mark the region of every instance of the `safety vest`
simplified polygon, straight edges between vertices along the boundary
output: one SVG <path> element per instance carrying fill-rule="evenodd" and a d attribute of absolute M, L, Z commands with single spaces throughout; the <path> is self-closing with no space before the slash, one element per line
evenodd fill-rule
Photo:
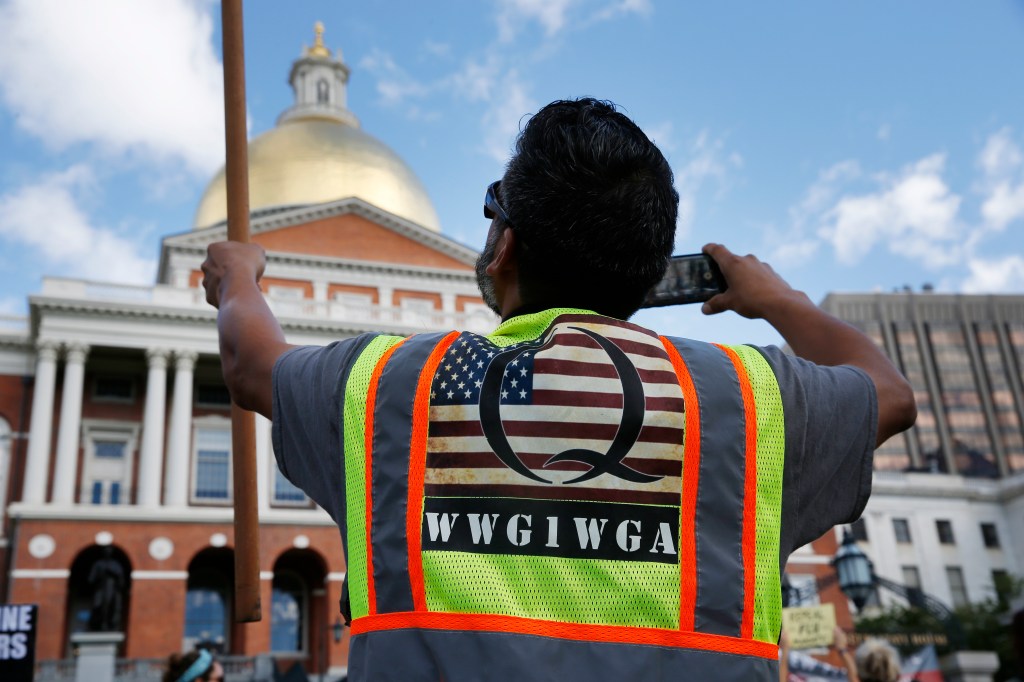
<path fill-rule="evenodd" d="M 460 333 L 374 337 L 365 344 L 344 380 L 343 407 L 347 574 L 352 614 L 349 674 L 354 680 L 597 679 L 777 680 L 781 613 L 779 543 L 785 437 L 782 401 L 772 368 L 757 349 L 661 337 L 634 325 L 581 311 L 560 309 L 511 319 L 489 337 Z"/>

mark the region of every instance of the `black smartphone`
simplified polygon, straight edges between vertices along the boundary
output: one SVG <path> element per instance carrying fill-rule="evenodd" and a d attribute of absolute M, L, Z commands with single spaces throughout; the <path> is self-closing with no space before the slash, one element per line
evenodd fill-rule
<path fill-rule="evenodd" d="M 644 301 L 642 307 L 646 308 L 702 302 L 727 290 L 727 284 L 714 260 L 704 253 L 672 256 L 665 274 L 660 282 L 651 289 Z"/>

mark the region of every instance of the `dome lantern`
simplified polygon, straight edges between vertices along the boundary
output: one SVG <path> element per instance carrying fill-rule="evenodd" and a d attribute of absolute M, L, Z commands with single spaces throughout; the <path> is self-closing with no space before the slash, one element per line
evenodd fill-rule
<path fill-rule="evenodd" d="M 343 61 L 339 50 L 333 57 L 323 42 L 323 25 L 317 22 L 313 47 L 304 47 L 301 55 L 292 65 L 289 78 L 295 97 L 294 104 L 279 116 L 276 126 L 252 139 L 248 144 L 250 209 L 255 214 L 268 209 L 295 208 L 355 197 L 386 212 L 436 232 L 441 231 L 437 213 L 424 187 L 413 171 L 393 150 L 361 129 L 358 119 L 347 107 L 347 85 L 350 69 Z M 200 200 L 194 221 L 194 229 L 210 227 L 226 220 L 226 183 L 223 169 L 213 177 Z"/>
<path fill-rule="evenodd" d="M 358 127 L 358 120 L 347 107 L 347 84 L 350 73 L 349 67 L 342 61 L 340 51 L 337 58 L 332 58 L 323 41 L 324 25 L 318 21 L 314 29 L 315 37 L 313 46 L 304 48 L 302 56 L 293 63 L 289 76 L 289 81 L 295 96 L 295 103 L 278 118 L 278 124 L 299 118 L 316 118 L 332 120 Z"/>

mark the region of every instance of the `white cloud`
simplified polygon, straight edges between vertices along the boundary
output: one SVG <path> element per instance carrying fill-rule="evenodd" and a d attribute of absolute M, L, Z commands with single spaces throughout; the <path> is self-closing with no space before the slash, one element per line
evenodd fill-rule
<path fill-rule="evenodd" d="M 400 105 L 411 99 L 417 99 L 426 96 L 431 91 L 429 86 L 416 80 L 395 62 L 389 53 L 376 48 L 360 61 L 360 67 L 367 70 L 376 77 L 376 88 L 383 104 L 390 106 Z"/>
<path fill-rule="evenodd" d="M 49 175 L 32 184 L 22 186 L 0 197 L 0 242 L 26 247 L 43 257 L 46 267 L 60 268 L 62 274 L 106 281 L 143 284 L 153 282 L 155 273 L 155 261 L 139 255 L 140 247 L 109 228 L 94 226 L 79 204 L 80 195 L 91 193 L 95 186 L 95 176 L 86 165 L 76 165 L 62 172 Z"/>
<path fill-rule="evenodd" d="M 490 100 L 494 91 L 494 87 L 501 71 L 501 66 L 496 55 L 490 54 L 482 62 L 472 58 L 466 62 L 460 70 L 448 78 L 446 82 L 459 95 L 470 101 L 486 101 Z"/>
<path fill-rule="evenodd" d="M 887 123 L 883 123 L 877 131 L 876 136 L 879 140 L 886 141 L 890 138 L 891 134 L 891 126 Z"/>
<path fill-rule="evenodd" d="M 942 177 L 945 163 L 945 155 L 935 154 L 910 165 L 894 176 L 882 175 L 876 179 L 882 186 L 877 192 L 855 196 L 844 196 L 824 214 L 819 236 L 831 244 L 840 262 L 851 265 L 859 262 L 878 244 L 886 245 L 892 252 L 921 262 L 930 268 L 952 264 L 961 251 L 959 227 L 957 219 L 961 198 L 950 190 Z"/>
<path fill-rule="evenodd" d="M 482 126 L 484 131 L 483 148 L 484 152 L 500 163 L 507 162 L 512 148 L 512 144 L 520 129 L 521 122 L 526 113 L 536 111 L 539 105 L 528 95 L 528 87 L 520 78 L 517 71 L 511 70 L 504 75 L 500 83 L 501 98 L 490 102 L 482 120 Z"/>
<path fill-rule="evenodd" d="M 593 18 L 596 21 L 602 21 L 612 19 L 629 14 L 636 14 L 644 16 L 650 15 L 653 11 L 653 6 L 651 0 L 619 0 L 606 6 L 598 11 Z"/>
<path fill-rule="evenodd" d="M 964 293 L 985 293 L 1018 292 L 1024 290 L 1024 258 L 1020 255 L 1010 255 L 1001 258 L 989 259 L 979 258 L 971 259 L 968 263 L 970 275 L 961 288 Z"/>
<path fill-rule="evenodd" d="M 452 47 L 450 43 L 439 42 L 428 39 L 424 41 L 423 46 L 424 51 L 429 55 L 438 58 L 447 58 L 451 56 L 452 52 Z"/>
<path fill-rule="evenodd" d="M 768 259 L 779 266 L 798 265 L 817 253 L 821 244 L 820 238 L 814 234 L 822 213 L 834 203 L 842 185 L 860 177 L 862 173 L 860 166 L 856 160 L 846 160 L 835 164 L 820 172 L 818 176 L 805 192 L 800 201 L 789 209 L 789 225 L 782 230 L 768 225 L 764 230 Z"/>
<path fill-rule="evenodd" d="M 568 28 L 585 28 L 592 24 L 631 14 L 647 16 L 653 12 L 652 0 L 614 0 L 602 2 L 591 0 L 500 0 L 496 18 L 498 29 L 498 40 L 503 43 L 511 42 L 530 22 L 535 22 L 543 28 L 545 36 L 549 38 Z M 591 11 L 593 5 L 600 5 Z M 570 14 L 576 15 L 570 20 Z"/>
<path fill-rule="evenodd" d="M 779 244 L 771 253 L 769 260 L 779 266 L 785 266 L 807 262 L 818 252 L 822 242 L 812 238 L 781 240 Z"/>
<path fill-rule="evenodd" d="M 659 148 L 666 156 L 677 148 L 674 137 L 674 127 L 672 121 L 663 121 L 643 128 L 643 131 L 652 142 L 656 144 Z"/>
<path fill-rule="evenodd" d="M 1012 138 L 1012 131 L 1008 128 L 1004 128 L 989 137 L 978 158 L 978 164 L 984 173 L 984 178 L 980 185 L 984 197 L 981 209 L 981 213 L 987 227 L 992 230 L 1003 231 L 1009 223 L 1024 218 L 1024 154 Z"/>
<path fill-rule="evenodd" d="M 685 155 L 686 161 L 681 165 L 674 165 L 675 184 L 680 196 L 677 226 L 677 241 L 684 239 L 689 235 L 696 217 L 698 197 L 710 182 L 714 182 L 719 193 L 727 187 L 728 174 L 730 170 L 741 167 L 743 162 L 742 157 L 736 152 L 725 154 L 725 142 L 723 137 L 712 137 L 709 131 L 705 130 L 698 134 L 689 145 Z M 671 124 L 663 132 L 671 143 Z"/>
<path fill-rule="evenodd" d="M 0 7 L 0 26 L 4 27 L 0 50 L 0 94 L 20 127 L 58 149 L 85 142 L 106 153 L 142 155 L 160 161 L 184 162 L 195 173 L 206 176 L 223 161 L 222 69 L 213 44 L 212 3 L 208 0 L 164 0 L 160 2 L 138 2 L 134 0 L 92 0 L 83 3 L 58 0 L 11 0 Z"/>
<path fill-rule="evenodd" d="M 1019 148 L 1012 139 L 1012 132 L 1007 126 L 989 137 L 978 158 L 979 165 L 987 176 L 1001 179 L 1019 169 L 1024 163 L 1024 156 Z"/>
<path fill-rule="evenodd" d="M 523 25 L 532 21 L 539 23 L 543 28 L 548 37 L 557 33 L 565 26 L 567 13 L 572 6 L 577 4 L 578 0 L 501 0 L 497 19 L 499 42 L 510 42 L 516 35 Z"/>
<path fill-rule="evenodd" d="M 1024 217 L 1024 182 L 1014 185 L 1008 182 L 1001 182 L 994 186 L 989 196 L 984 202 L 981 209 L 983 217 L 995 230 L 1003 230 L 1010 222 Z"/>

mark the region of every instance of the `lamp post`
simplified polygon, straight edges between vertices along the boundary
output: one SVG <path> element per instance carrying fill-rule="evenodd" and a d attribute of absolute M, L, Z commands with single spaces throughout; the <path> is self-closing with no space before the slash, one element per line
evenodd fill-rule
<path fill-rule="evenodd" d="M 873 564 L 863 551 L 858 547 L 851 533 L 846 530 L 840 547 L 832 561 L 832 565 L 836 571 L 841 591 L 854 602 L 858 611 L 862 609 L 875 590 L 876 576 L 874 575 Z"/>
<path fill-rule="evenodd" d="M 865 553 L 858 547 L 851 533 L 846 529 L 842 543 L 832 562 L 838 576 L 840 589 L 855 605 L 859 612 L 877 588 L 882 587 L 906 600 L 910 606 L 924 611 L 940 621 L 944 627 L 949 643 L 953 650 L 963 650 L 966 646 L 966 639 L 961 622 L 954 612 L 942 602 L 928 594 L 919 588 L 906 586 L 876 575 L 872 563 Z"/>

